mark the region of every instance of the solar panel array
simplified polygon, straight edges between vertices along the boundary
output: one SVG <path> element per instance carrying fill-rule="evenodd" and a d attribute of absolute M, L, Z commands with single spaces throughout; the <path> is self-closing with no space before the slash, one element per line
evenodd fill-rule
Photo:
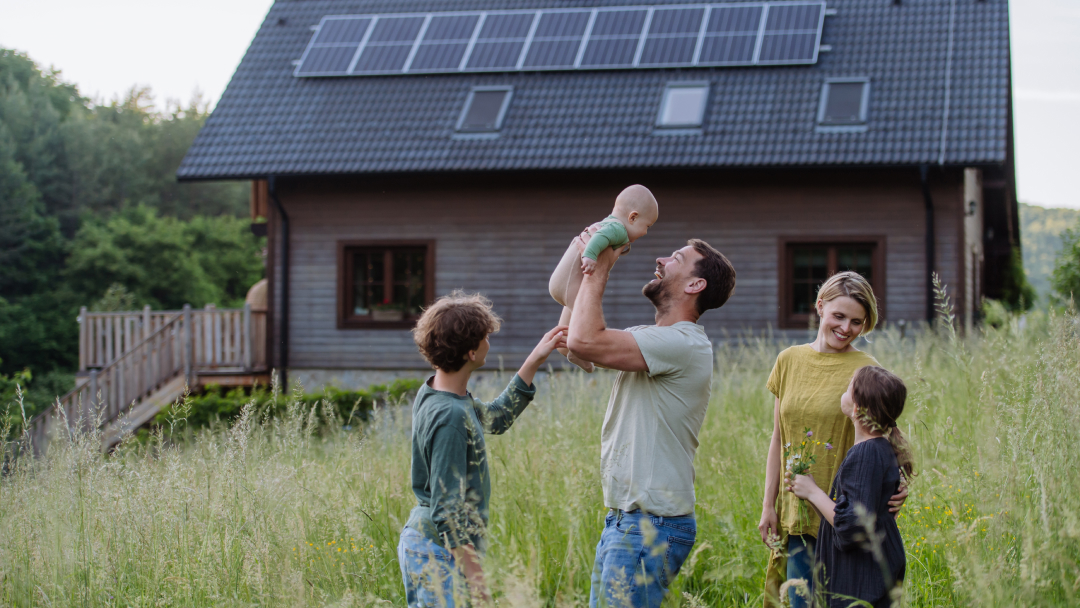
<path fill-rule="evenodd" d="M 781 2 L 612 7 L 589 9 L 559 9 L 327 16 L 322 19 L 293 75 L 302 77 L 598 69 L 615 69 L 792 64 L 816 64 L 825 10 L 823 1 L 789 1 Z"/>

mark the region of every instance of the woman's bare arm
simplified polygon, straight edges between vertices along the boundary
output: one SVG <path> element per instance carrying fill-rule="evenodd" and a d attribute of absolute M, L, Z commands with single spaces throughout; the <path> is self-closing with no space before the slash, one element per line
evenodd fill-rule
<path fill-rule="evenodd" d="M 774 404 L 774 425 L 767 458 L 765 486 L 761 519 L 758 526 L 763 542 L 766 542 L 770 533 L 779 535 L 779 525 L 775 505 L 780 486 L 781 441 L 779 421 L 779 415 L 780 407 L 779 398 L 776 398 Z"/>

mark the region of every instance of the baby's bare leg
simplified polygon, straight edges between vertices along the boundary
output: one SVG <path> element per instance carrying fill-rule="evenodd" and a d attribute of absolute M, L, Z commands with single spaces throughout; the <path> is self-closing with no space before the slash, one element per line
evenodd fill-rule
<path fill-rule="evenodd" d="M 549 293 L 560 305 L 572 307 L 581 282 L 580 254 L 576 244 L 571 243 L 558 264 L 549 281 Z"/>
<path fill-rule="evenodd" d="M 569 326 L 571 318 L 571 309 L 564 306 L 562 311 L 560 317 L 558 324 L 560 326 Z M 557 348 L 558 352 L 564 356 L 567 356 L 569 352 L 569 348 Z"/>
<path fill-rule="evenodd" d="M 586 372 L 591 374 L 594 370 L 594 364 L 579 358 L 571 351 L 565 348 L 559 348 L 559 352 L 567 357 L 568 361 L 582 368 Z M 568 307 L 564 307 L 559 320 L 559 325 L 569 326 L 572 315 L 572 310 Z"/>

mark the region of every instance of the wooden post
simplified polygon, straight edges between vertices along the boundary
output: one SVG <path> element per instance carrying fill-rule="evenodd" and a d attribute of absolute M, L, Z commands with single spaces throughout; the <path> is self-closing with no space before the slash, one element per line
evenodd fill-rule
<path fill-rule="evenodd" d="M 215 304 L 207 304 L 206 309 L 208 313 L 208 329 L 209 339 L 207 347 L 208 355 L 212 367 L 216 367 L 220 365 L 222 358 L 222 344 L 223 336 L 221 320 L 221 315 L 217 313 Z"/>
<path fill-rule="evenodd" d="M 189 387 L 192 385 L 192 358 L 194 347 L 192 325 L 192 313 L 190 304 L 185 304 L 183 308 L 183 365 L 185 381 Z"/>
<path fill-rule="evenodd" d="M 78 320 L 79 324 L 79 371 L 84 371 L 87 369 L 89 326 L 87 315 L 87 308 L 84 306 L 80 308 Z"/>
<path fill-rule="evenodd" d="M 154 332 L 151 322 L 151 308 L 149 305 L 145 305 L 143 311 L 143 331 L 142 336 L 144 340 L 150 336 Z"/>
<path fill-rule="evenodd" d="M 98 371 L 92 368 L 89 373 L 90 377 L 89 383 L 90 389 L 89 397 L 81 406 L 82 413 L 81 416 L 83 419 L 82 423 L 88 430 L 95 416 L 96 408 L 94 404 L 98 396 Z M 73 421 L 69 420 L 69 424 Z"/>
<path fill-rule="evenodd" d="M 240 346 L 244 351 L 243 355 L 244 369 L 250 373 L 253 368 L 253 356 L 254 334 L 252 324 L 251 307 L 250 303 L 245 302 L 243 309 L 243 337 Z"/>

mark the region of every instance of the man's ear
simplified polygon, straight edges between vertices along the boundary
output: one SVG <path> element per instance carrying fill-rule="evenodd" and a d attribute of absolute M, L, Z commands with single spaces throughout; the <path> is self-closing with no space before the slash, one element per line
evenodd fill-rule
<path fill-rule="evenodd" d="M 707 282 L 704 278 L 698 277 L 691 277 L 692 280 L 686 285 L 685 293 L 690 294 L 696 294 L 701 292 L 705 289 Z"/>
<path fill-rule="evenodd" d="M 631 211 L 629 215 L 628 216 L 628 221 L 632 223 L 636 222 L 640 215 L 639 212 L 635 211 Z"/>

